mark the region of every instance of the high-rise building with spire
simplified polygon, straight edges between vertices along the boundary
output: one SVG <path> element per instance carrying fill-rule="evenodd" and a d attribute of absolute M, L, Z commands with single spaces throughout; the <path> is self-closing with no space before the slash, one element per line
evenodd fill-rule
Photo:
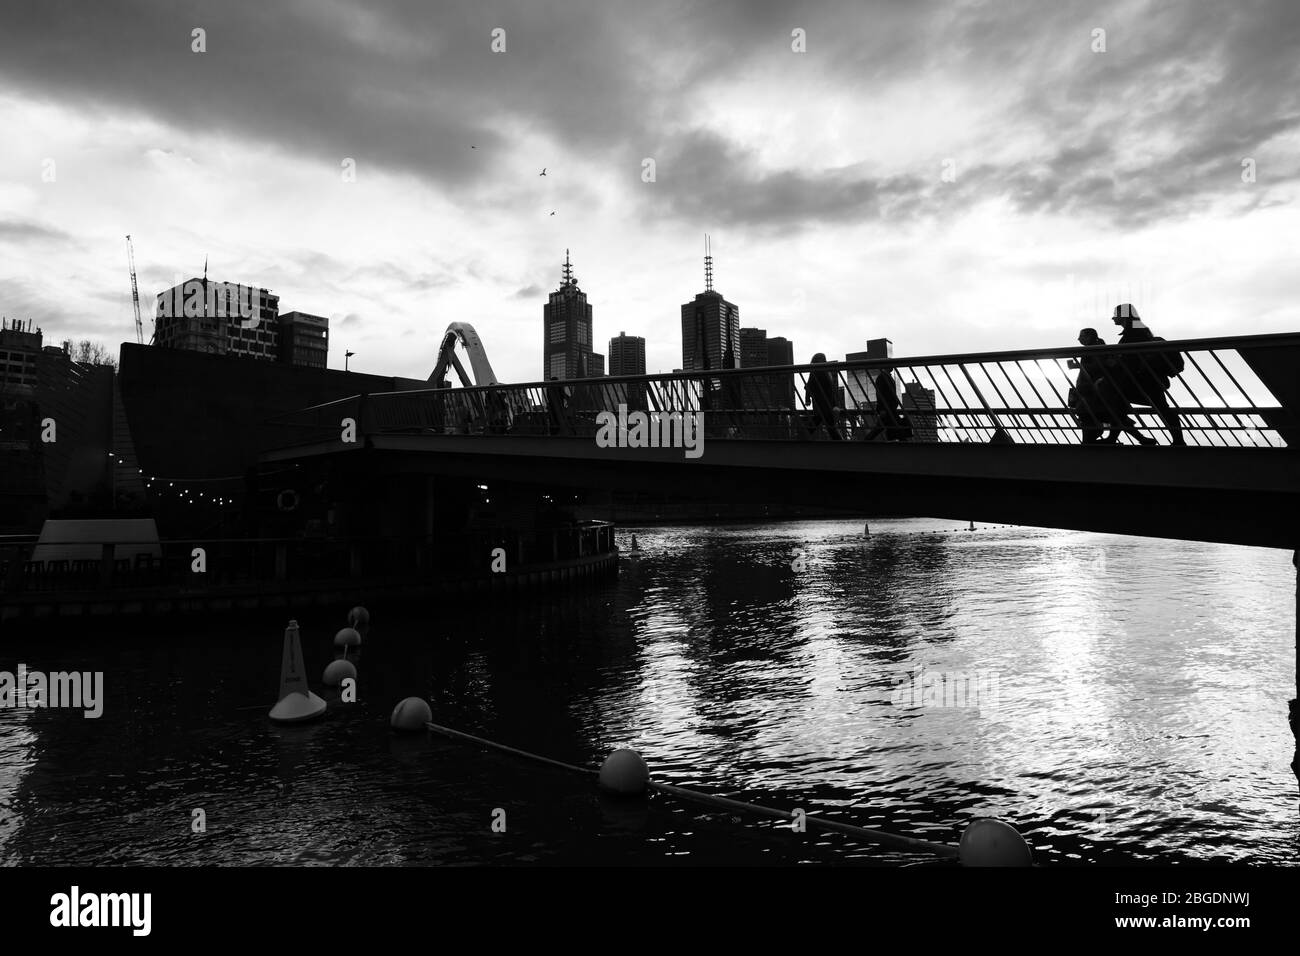
<path fill-rule="evenodd" d="M 706 236 L 705 273 L 705 290 L 681 306 L 683 370 L 734 368 L 740 367 L 740 323 L 738 307 L 713 289 L 713 265 L 709 240 Z"/>
<path fill-rule="evenodd" d="M 567 251 L 562 273 L 562 280 L 558 289 L 550 293 L 548 302 L 544 307 L 543 380 L 593 377 L 604 374 L 604 355 L 592 351 L 592 307 L 587 301 L 587 295 L 579 288 Z"/>

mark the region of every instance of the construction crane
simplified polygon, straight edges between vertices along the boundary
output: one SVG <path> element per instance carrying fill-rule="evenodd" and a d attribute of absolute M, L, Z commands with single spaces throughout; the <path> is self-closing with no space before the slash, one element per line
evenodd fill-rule
<path fill-rule="evenodd" d="M 128 252 L 128 258 L 134 309 L 135 323 L 138 344 L 144 344 L 143 330 L 136 270 L 131 237 L 128 233 L 126 237 Z"/>

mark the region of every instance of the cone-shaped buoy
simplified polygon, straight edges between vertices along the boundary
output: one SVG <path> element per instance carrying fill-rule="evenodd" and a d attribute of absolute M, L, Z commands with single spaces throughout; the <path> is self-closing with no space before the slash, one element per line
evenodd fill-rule
<path fill-rule="evenodd" d="M 632 534 L 631 539 L 631 543 L 630 547 L 629 552 L 634 554 L 640 551 L 638 542 L 636 536 Z"/>
<path fill-rule="evenodd" d="M 359 628 L 368 626 L 370 619 L 369 611 L 363 606 L 358 606 L 351 609 L 348 615 L 348 624 L 354 627 Z"/>
<path fill-rule="evenodd" d="M 598 782 L 600 787 L 609 793 L 621 796 L 636 796 L 645 793 L 649 775 L 648 768 L 641 756 L 634 749 L 620 748 L 611 753 L 602 764 L 599 773 Z"/>
<path fill-rule="evenodd" d="M 334 637 L 334 643 L 336 647 L 340 647 L 359 646 L 362 642 L 362 638 L 359 632 L 352 627 L 346 627 L 339 630 Z"/>
<path fill-rule="evenodd" d="M 272 720 L 284 722 L 297 722 L 312 719 L 323 714 L 326 709 L 326 702 L 310 691 L 303 664 L 298 623 L 292 619 L 285 630 L 278 702 L 270 711 L 269 715 Z"/>
<path fill-rule="evenodd" d="M 864 536 L 869 538 L 870 534 L 869 522 L 864 524 Z"/>
<path fill-rule="evenodd" d="M 1012 826 L 992 818 L 979 818 L 970 823 L 963 832 L 959 842 L 959 858 L 962 866 L 1032 866 L 1032 854 L 1024 838 Z"/>

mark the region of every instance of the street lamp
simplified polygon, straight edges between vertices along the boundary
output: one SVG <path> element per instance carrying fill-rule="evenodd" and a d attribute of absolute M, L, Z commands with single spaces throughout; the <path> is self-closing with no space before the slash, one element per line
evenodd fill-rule
<path fill-rule="evenodd" d="M 356 352 L 350 351 L 345 351 L 345 371 L 349 370 L 348 369 L 348 361 Z"/>

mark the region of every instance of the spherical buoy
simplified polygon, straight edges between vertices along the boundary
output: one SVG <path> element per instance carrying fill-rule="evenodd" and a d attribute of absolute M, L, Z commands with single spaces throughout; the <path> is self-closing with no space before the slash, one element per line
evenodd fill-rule
<path fill-rule="evenodd" d="M 415 697 L 408 697 L 400 702 L 395 708 L 391 717 L 390 723 L 393 728 L 402 731 L 413 731 L 424 730 L 426 724 L 432 720 L 432 713 L 428 702 L 421 698 Z"/>
<path fill-rule="evenodd" d="M 327 686 L 334 687 L 340 686 L 344 679 L 350 678 L 355 679 L 357 675 L 357 669 L 352 662 L 345 659 L 337 659 L 326 666 L 323 676 L 323 681 Z"/>
<path fill-rule="evenodd" d="M 1032 853 L 1023 837 L 1012 826 L 992 818 L 979 818 L 970 823 L 963 832 L 959 842 L 959 858 L 962 866 L 1032 866 Z"/>
<path fill-rule="evenodd" d="M 616 750 L 607 757 L 600 768 L 598 782 L 600 787 L 610 793 L 622 796 L 636 796 L 644 793 L 649 777 L 648 767 L 640 755 L 635 750 L 621 748 Z"/>
<path fill-rule="evenodd" d="M 368 626 L 370 619 L 369 611 L 363 606 L 358 606 L 353 608 L 349 611 L 347 619 L 349 624 L 353 627 L 363 627 Z"/>
<path fill-rule="evenodd" d="M 334 643 L 336 647 L 352 647 L 359 646 L 362 641 L 360 633 L 352 627 L 345 627 L 337 632 L 334 639 Z"/>

